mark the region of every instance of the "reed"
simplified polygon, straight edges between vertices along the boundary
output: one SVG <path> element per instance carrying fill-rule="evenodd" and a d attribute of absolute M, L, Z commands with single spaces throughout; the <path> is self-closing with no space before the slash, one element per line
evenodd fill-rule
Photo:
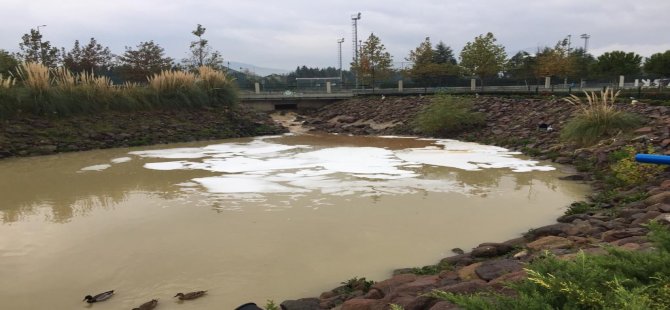
<path fill-rule="evenodd" d="M 190 72 L 169 70 L 163 70 L 159 73 L 148 77 L 148 81 L 149 87 L 159 92 L 168 92 L 189 89 L 195 86 L 197 78 L 195 74 Z"/>
<path fill-rule="evenodd" d="M 69 70 L 63 67 L 60 67 L 53 70 L 53 74 L 54 78 L 53 79 L 54 83 L 58 90 L 66 92 L 73 92 L 77 86 L 78 77 L 73 73 Z"/>
<path fill-rule="evenodd" d="M 221 71 L 208 66 L 202 66 L 198 68 L 199 84 L 202 88 L 208 91 L 218 88 L 221 88 L 227 85 L 229 81 L 225 73 Z"/>
<path fill-rule="evenodd" d="M 15 85 L 15 81 L 14 77 L 11 76 L 3 77 L 1 73 L 0 76 L 0 88 L 10 88 L 14 86 Z"/>
<path fill-rule="evenodd" d="M 48 68 L 42 64 L 30 62 L 26 62 L 17 67 L 16 71 L 19 78 L 24 86 L 29 89 L 38 93 L 44 93 L 48 91 L 51 84 L 50 73 Z"/>

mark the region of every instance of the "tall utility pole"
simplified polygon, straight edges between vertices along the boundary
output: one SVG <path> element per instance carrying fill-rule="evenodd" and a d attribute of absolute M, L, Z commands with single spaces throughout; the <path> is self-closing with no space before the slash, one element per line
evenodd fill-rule
<path fill-rule="evenodd" d="M 362 19 L 361 18 L 361 14 L 360 12 L 356 14 L 351 16 L 352 22 L 352 28 L 353 56 L 353 60 L 356 65 L 358 65 L 358 45 L 357 26 L 358 20 Z M 358 74 L 356 74 L 355 82 L 356 86 L 357 89 L 358 87 Z"/>
<path fill-rule="evenodd" d="M 570 33 L 567 37 L 567 53 L 570 54 L 571 44 L 571 39 L 572 35 Z"/>
<path fill-rule="evenodd" d="M 583 34 L 579 37 L 583 39 L 584 39 L 584 51 L 586 54 L 588 46 L 588 41 L 591 36 L 588 34 Z"/>
<path fill-rule="evenodd" d="M 338 42 L 338 59 L 340 75 L 340 84 L 341 86 L 343 82 L 342 63 L 342 43 L 344 42 L 344 38 L 340 38 L 342 39 L 338 39 L 337 44 Z"/>
<path fill-rule="evenodd" d="M 42 36 L 40 30 L 41 27 L 45 27 L 48 25 L 38 25 L 37 28 L 37 33 L 39 37 L 39 47 L 40 49 L 39 58 L 38 62 L 44 64 L 44 60 L 45 56 L 44 50 L 42 44 Z"/>

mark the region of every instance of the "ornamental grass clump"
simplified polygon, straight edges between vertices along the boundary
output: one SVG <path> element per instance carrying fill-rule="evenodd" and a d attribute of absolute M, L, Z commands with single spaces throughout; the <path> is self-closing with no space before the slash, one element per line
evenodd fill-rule
<path fill-rule="evenodd" d="M 44 93 L 48 91 L 51 85 L 51 81 L 50 72 L 49 68 L 42 64 L 30 62 L 22 63 L 16 70 L 18 77 L 21 81 L 22 85 L 32 91 L 38 93 Z"/>
<path fill-rule="evenodd" d="M 589 93 L 585 92 L 587 101 L 583 103 L 582 99 L 574 95 L 564 99 L 565 101 L 578 107 L 577 115 L 566 124 L 561 133 L 561 138 L 585 146 L 594 144 L 600 140 L 636 128 L 643 123 L 642 117 L 619 110 L 616 106 L 616 100 L 620 92 L 615 92 L 609 88 L 600 92 L 600 96 L 594 92 Z"/>
<path fill-rule="evenodd" d="M 217 88 L 221 88 L 227 85 L 229 81 L 225 73 L 221 71 L 208 66 L 202 66 L 198 68 L 198 73 L 199 79 L 198 83 L 200 87 L 208 91 L 210 91 Z"/>

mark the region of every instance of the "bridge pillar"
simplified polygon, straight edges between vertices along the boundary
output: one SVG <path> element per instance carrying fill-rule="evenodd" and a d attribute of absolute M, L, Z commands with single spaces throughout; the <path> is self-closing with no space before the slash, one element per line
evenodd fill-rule
<path fill-rule="evenodd" d="M 472 78 L 474 79 L 471 79 L 471 87 L 470 87 L 472 91 L 476 90 L 476 79 Z"/>
<path fill-rule="evenodd" d="M 403 92 L 403 80 L 399 80 L 398 83 L 398 90 L 399 92 Z"/>
<path fill-rule="evenodd" d="M 256 94 L 260 94 L 260 86 L 258 82 L 256 82 L 254 86 L 255 86 L 255 92 Z"/>
<path fill-rule="evenodd" d="M 329 82 L 326 82 L 326 91 L 328 94 L 332 93 L 331 88 L 331 82 L 327 81 Z"/>
<path fill-rule="evenodd" d="M 625 79 L 624 75 L 620 75 L 619 78 L 619 88 L 623 88 L 624 86 Z"/>
<path fill-rule="evenodd" d="M 551 88 L 551 78 L 552 77 L 549 76 L 545 77 L 545 84 L 544 88 L 546 89 Z"/>

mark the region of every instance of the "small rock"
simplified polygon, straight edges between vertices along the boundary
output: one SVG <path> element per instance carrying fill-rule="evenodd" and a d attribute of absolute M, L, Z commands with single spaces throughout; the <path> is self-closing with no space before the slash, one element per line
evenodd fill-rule
<path fill-rule="evenodd" d="M 645 199 L 645 203 L 648 205 L 653 205 L 659 203 L 670 204 L 670 191 L 666 191 L 649 197 Z"/>
<path fill-rule="evenodd" d="M 522 266 L 517 260 L 503 259 L 501 260 L 494 260 L 483 262 L 482 265 L 476 268 L 475 272 L 479 278 L 484 279 L 482 280 L 490 281 L 503 275 L 504 274 L 521 270 Z"/>
<path fill-rule="evenodd" d="M 482 265 L 481 261 L 480 263 L 476 263 L 463 267 L 457 271 L 458 274 L 460 279 L 466 281 L 468 280 L 479 279 L 475 271 L 478 267 Z"/>
<path fill-rule="evenodd" d="M 458 283 L 438 288 L 439 290 L 456 293 L 464 294 L 473 293 L 481 289 L 487 285 L 486 281 L 479 279 L 468 281 Z"/>
<path fill-rule="evenodd" d="M 452 251 L 452 252 L 456 254 L 463 254 L 465 253 L 464 250 L 463 250 L 460 248 L 454 248 L 450 250 Z"/>
<path fill-rule="evenodd" d="M 554 236 L 546 236 L 526 245 L 529 249 L 538 251 L 539 250 L 559 249 L 563 249 L 572 247 L 574 243 L 568 239 L 562 237 Z"/>
<path fill-rule="evenodd" d="M 319 306 L 319 299 L 315 298 L 306 298 L 302 299 L 294 300 L 289 300 L 283 301 L 280 305 L 282 309 L 287 310 L 316 310 L 320 309 Z"/>
<path fill-rule="evenodd" d="M 623 228 L 625 229 L 620 229 L 607 231 L 603 233 L 601 238 L 606 242 L 611 242 L 616 240 L 634 236 L 639 236 L 646 235 L 647 230 L 643 228 Z"/>

